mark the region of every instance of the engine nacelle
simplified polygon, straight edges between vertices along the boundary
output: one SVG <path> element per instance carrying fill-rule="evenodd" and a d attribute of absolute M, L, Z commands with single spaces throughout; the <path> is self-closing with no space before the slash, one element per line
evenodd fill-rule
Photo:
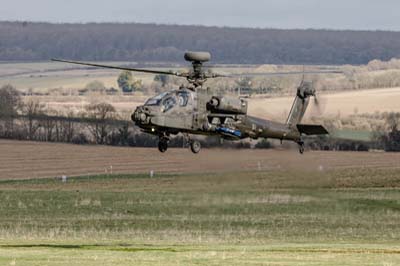
<path fill-rule="evenodd" d="M 210 101 L 209 101 L 207 105 L 208 109 L 209 110 L 214 113 L 233 114 L 241 114 L 245 115 L 247 112 L 247 101 L 235 97 L 223 96 L 219 97 L 215 96 L 214 95 Z"/>

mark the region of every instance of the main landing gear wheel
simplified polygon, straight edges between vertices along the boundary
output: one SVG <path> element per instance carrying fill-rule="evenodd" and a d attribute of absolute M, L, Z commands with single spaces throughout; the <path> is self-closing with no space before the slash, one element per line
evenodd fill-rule
<path fill-rule="evenodd" d="M 199 153 L 201 149 L 201 145 L 199 141 L 195 140 L 190 143 L 190 147 L 191 151 L 195 154 Z"/>
<path fill-rule="evenodd" d="M 158 147 L 159 151 L 163 153 L 167 151 L 168 147 L 168 140 L 164 138 L 160 138 L 158 145 Z"/>
<path fill-rule="evenodd" d="M 304 142 L 300 142 L 298 143 L 299 147 L 299 153 L 302 154 L 303 154 L 305 149 L 304 146 Z"/>

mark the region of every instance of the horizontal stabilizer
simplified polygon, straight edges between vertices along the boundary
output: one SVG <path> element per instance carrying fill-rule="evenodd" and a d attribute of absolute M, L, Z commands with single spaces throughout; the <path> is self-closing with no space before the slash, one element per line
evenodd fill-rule
<path fill-rule="evenodd" d="M 330 133 L 321 125 L 311 125 L 297 124 L 297 129 L 298 129 L 300 133 L 308 135 L 325 135 Z"/>

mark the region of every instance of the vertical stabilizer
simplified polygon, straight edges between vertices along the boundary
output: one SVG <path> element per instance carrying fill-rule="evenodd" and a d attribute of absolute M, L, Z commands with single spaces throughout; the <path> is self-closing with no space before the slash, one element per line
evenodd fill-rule
<path fill-rule="evenodd" d="M 302 82 L 299 87 L 298 87 L 296 96 L 290 112 L 286 122 L 290 127 L 296 127 L 296 125 L 301 123 L 301 121 L 303 118 L 309 103 L 310 97 L 315 95 L 315 90 L 313 87 L 312 82 L 308 82 L 302 81 Z"/>

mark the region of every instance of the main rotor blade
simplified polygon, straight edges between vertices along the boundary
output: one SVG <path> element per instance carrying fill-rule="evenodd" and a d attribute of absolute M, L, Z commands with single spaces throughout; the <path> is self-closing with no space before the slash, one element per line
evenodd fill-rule
<path fill-rule="evenodd" d="M 60 59 L 51 59 L 51 61 L 67 63 L 81 65 L 97 67 L 104 68 L 115 69 L 131 71 L 138 72 L 154 74 L 172 75 L 180 77 L 185 77 L 188 75 L 185 73 L 176 72 L 170 71 L 166 71 L 152 70 L 146 69 L 132 68 L 115 66 L 98 64 L 91 63 L 79 61 L 72 61 Z"/>
<path fill-rule="evenodd" d="M 218 74 L 215 76 L 220 77 L 233 77 L 252 76 L 277 76 L 296 75 L 315 74 L 341 74 L 345 73 L 341 71 L 337 71 L 331 70 L 333 71 L 310 71 L 302 72 L 304 71 L 286 72 L 277 72 L 257 73 L 242 73 L 236 74 L 218 75 Z"/>

